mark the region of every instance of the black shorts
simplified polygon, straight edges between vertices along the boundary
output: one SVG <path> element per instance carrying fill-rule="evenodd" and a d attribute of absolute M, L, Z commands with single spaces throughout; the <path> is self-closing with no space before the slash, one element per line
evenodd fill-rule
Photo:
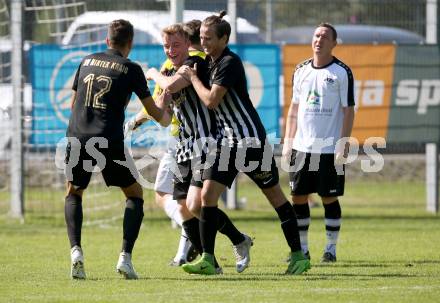
<path fill-rule="evenodd" d="M 240 147 L 231 147 L 223 146 L 213 154 L 208 156 L 205 167 L 203 171 L 202 180 L 214 180 L 230 188 L 238 172 L 242 172 L 249 176 L 257 185 L 261 189 L 273 187 L 279 183 L 279 176 L 278 169 L 275 162 L 271 146 L 267 143 L 264 147 L 255 148 L 251 147 L 244 148 Z"/>
<path fill-rule="evenodd" d="M 292 170 L 289 174 L 290 178 L 291 195 L 306 195 L 312 193 L 318 193 L 319 196 L 328 197 L 342 196 L 344 194 L 345 176 L 345 166 L 335 166 L 334 161 L 334 154 L 315 154 L 300 152 L 292 149 L 292 155 L 290 163 Z"/>
<path fill-rule="evenodd" d="M 127 187 L 135 183 L 138 176 L 138 172 L 131 156 L 128 152 L 124 153 L 125 145 L 121 142 L 108 142 L 108 148 L 99 147 L 98 144 L 91 144 L 96 148 L 95 152 L 86 152 L 86 144 L 75 141 L 69 141 L 66 150 L 66 154 L 65 161 L 66 165 L 65 174 L 68 181 L 80 189 L 85 189 L 89 184 L 93 170 L 96 166 L 101 170 L 103 177 L 107 186 Z M 123 163 L 118 163 L 114 161 L 120 161 Z M 100 153 L 98 155 L 96 151 Z"/>
<path fill-rule="evenodd" d="M 174 182 L 173 193 L 173 199 L 177 200 L 186 199 L 187 197 L 188 190 L 190 186 L 195 186 L 200 188 L 204 187 L 201 178 L 201 173 L 202 171 L 200 167 L 200 163 L 196 163 L 196 161 L 188 160 L 177 164 L 177 166 L 180 176 L 174 175 L 173 184 Z"/>

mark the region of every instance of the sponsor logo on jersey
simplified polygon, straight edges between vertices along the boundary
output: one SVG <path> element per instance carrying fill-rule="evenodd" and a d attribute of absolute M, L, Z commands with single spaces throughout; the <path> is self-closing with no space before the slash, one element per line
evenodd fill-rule
<path fill-rule="evenodd" d="M 318 105 L 320 104 L 320 100 L 321 96 L 319 94 L 316 90 L 310 90 L 307 97 L 307 104 L 312 105 Z"/>
<path fill-rule="evenodd" d="M 334 84 L 335 82 L 336 81 L 332 78 L 328 76 L 324 79 L 324 83 L 325 82 L 329 84 Z"/>

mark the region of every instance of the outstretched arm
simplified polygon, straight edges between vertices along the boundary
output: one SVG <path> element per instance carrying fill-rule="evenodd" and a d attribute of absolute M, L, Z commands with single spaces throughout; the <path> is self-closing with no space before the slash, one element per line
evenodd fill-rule
<path fill-rule="evenodd" d="M 167 76 L 163 74 L 154 68 L 151 68 L 147 71 L 146 76 L 148 80 L 152 80 L 156 82 L 162 90 L 166 90 L 172 93 L 178 92 L 192 83 L 182 76 L 179 72 L 172 76 Z"/>
<path fill-rule="evenodd" d="M 172 113 L 171 107 L 166 105 L 169 104 L 171 97 L 168 93 L 163 92 L 156 95 L 153 103 L 157 103 L 154 105 L 144 105 L 144 109 L 140 111 L 133 117 L 127 121 L 124 125 L 124 137 L 127 137 L 130 132 L 135 130 L 144 123 L 149 120 L 153 119 L 157 121 L 161 126 L 166 127 L 170 125 L 172 118 L 173 113 Z M 159 121 L 157 120 L 148 113 L 147 108 L 152 108 L 156 107 L 162 111 L 162 108 L 164 108 L 162 116 Z M 143 100 L 147 103 L 152 102 L 149 100 Z M 153 112 L 156 110 L 153 108 Z"/>
<path fill-rule="evenodd" d="M 164 124 L 166 124 L 165 122 L 169 119 L 171 119 L 170 115 L 167 110 L 168 105 L 169 107 L 170 98 L 169 94 L 166 93 L 160 94 L 157 99 L 157 104 L 150 95 L 149 97 L 140 100 L 149 116 L 153 118 L 156 121 L 160 123 L 164 122 Z"/>

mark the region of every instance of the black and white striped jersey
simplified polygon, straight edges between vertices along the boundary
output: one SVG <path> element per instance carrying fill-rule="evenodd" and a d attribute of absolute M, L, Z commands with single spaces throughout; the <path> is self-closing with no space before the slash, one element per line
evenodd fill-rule
<path fill-rule="evenodd" d="M 183 162 L 192 159 L 196 156 L 200 156 L 202 152 L 207 152 L 208 140 L 213 140 L 216 133 L 215 124 L 215 117 L 214 112 L 208 109 L 200 100 L 192 85 L 191 85 L 172 95 L 173 102 L 172 102 L 174 114 L 179 122 L 179 127 L 178 138 L 176 146 L 176 157 L 177 163 Z M 207 84 L 207 63 L 200 56 L 190 56 L 183 64 L 193 67 L 196 62 L 198 76 L 204 84 Z M 173 69 L 166 71 L 167 76 L 172 76 L 176 71 Z"/>
<path fill-rule="evenodd" d="M 236 146 L 257 146 L 266 139 L 266 132 L 258 114 L 250 99 L 247 88 L 247 82 L 244 67 L 240 57 L 231 51 L 227 46 L 222 54 L 213 62 L 209 56 L 207 59 L 210 63 L 209 67 L 210 83 L 210 87 L 214 84 L 227 88 L 227 92 L 218 106 L 215 110 L 217 130 L 220 134 L 218 137 L 221 141 L 221 145 Z"/>

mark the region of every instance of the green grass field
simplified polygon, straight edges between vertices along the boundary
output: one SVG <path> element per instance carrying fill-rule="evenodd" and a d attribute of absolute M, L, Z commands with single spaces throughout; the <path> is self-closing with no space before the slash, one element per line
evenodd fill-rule
<path fill-rule="evenodd" d="M 322 207 L 312 208 L 312 224 L 310 228 L 309 238 L 313 267 L 307 274 L 300 276 L 286 276 L 282 274 L 288 265 L 284 261 L 288 251 L 275 213 L 264 200 L 256 188 L 247 184 L 240 184 L 239 197 L 247 197 L 246 211 L 227 211 L 240 229 L 255 237 L 250 268 L 240 275 L 235 272 L 233 254 L 229 243 L 222 235 L 218 235 L 216 252 L 224 269 L 224 275 L 209 277 L 191 276 L 176 268 L 167 265 L 175 252 L 180 231 L 171 228 L 163 213 L 154 207 L 149 207 L 146 212 L 141 233 L 135 248 L 134 264 L 141 278 L 136 281 L 124 281 L 114 271 L 120 247 L 122 229 L 120 220 L 104 227 L 86 226 L 83 230 L 83 241 L 88 279 L 84 281 L 73 281 L 69 279 L 69 249 L 65 228 L 62 221 L 62 202 L 58 212 L 52 214 L 57 220 L 49 220 L 32 212 L 28 213 L 25 225 L 1 217 L 0 225 L 0 302 L 198 302 L 321 302 L 440 302 L 440 217 L 425 212 L 424 183 L 347 183 L 346 195 L 342 198 L 343 222 L 338 249 L 338 263 L 330 265 L 319 264 L 325 240 Z"/>

